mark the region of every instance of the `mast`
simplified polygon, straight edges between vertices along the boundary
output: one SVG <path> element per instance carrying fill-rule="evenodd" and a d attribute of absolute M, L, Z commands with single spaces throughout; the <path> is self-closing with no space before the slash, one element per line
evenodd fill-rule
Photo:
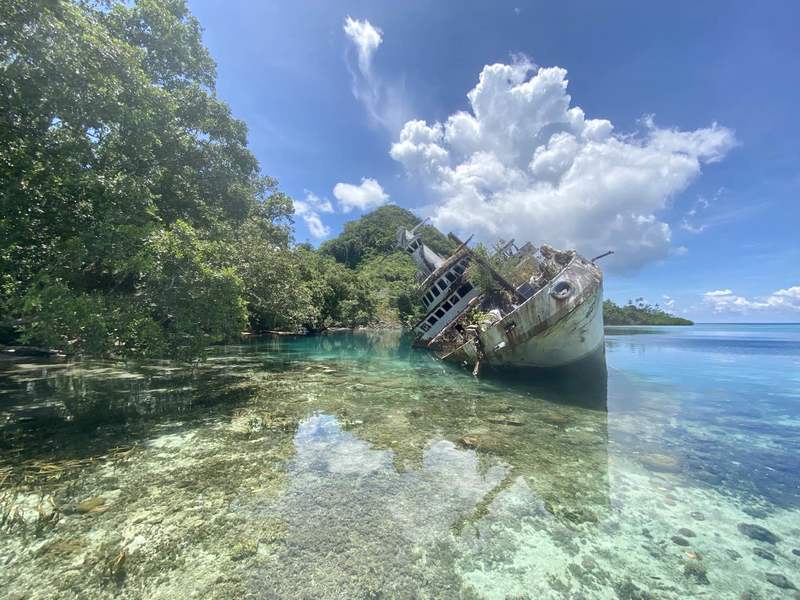
<path fill-rule="evenodd" d="M 416 264 L 423 279 L 435 271 L 445 261 L 442 257 L 424 244 L 418 231 L 425 222 L 424 219 L 414 227 L 410 231 L 403 227 L 398 228 L 397 235 L 398 246 L 410 255 Z"/>

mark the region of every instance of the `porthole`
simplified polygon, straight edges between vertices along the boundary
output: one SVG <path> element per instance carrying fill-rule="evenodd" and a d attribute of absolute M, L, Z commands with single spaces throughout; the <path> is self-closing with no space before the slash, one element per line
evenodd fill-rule
<path fill-rule="evenodd" d="M 573 291 L 573 286 L 567 281 L 560 281 L 554 285 L 550 293 L 552 297 L 558 300 L 562 300 L 566 299 L 572 295 Z"/>

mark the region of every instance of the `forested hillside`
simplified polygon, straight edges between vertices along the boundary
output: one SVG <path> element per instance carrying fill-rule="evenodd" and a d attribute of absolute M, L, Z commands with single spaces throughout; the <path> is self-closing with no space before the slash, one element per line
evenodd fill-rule
<path fill-rule="evenodd" d="M 376 311 L 375 320 L 376 324 L 393 325 L 406 324 L 421 317 L 421 305 L 414 292 L 416 268 L 411 258 L 396 247 L 397 231 L 399 227 L 412 228 L 421 221 L 411 211 L 392 205 L 380 208 L 356 220 L 346 223 L 342 232 L 338 237 L 323 244 L 320 249 L 321 254 L 330 256 L 355 271 L 370 291 Z M 443 256 L 447 256 L 454 248 L 453 243 L 434 227 L 423 225 L 420 229 L 423 241 L 431 248 Z"/>
<path fill-rule="evenodd" d="M 656 305 L 650 305 L 640 298 L 635 303 L 631 301 L 626 305 L 621 307 L 610 300 L 606 300 L 603 305 L 604 321 L 605 325 L 694 325 L 692 321 L 684 318 L 678 317 L 668 313 Z"/>

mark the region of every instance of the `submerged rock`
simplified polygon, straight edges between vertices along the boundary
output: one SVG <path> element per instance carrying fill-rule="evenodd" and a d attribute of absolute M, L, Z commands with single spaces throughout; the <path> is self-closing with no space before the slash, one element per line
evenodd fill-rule
<path fill-rule="evenodd" d="M 498 424 L 514 426 L 519 426 L 523 425 L 523 421 L 515 418 L 509 417 L 491 417 L 487 419 L 487 421 L 494 424 Z"/>
<path fill-rule="evenodd" d="M 695 532 L 690 529 L 686 528 L 681 528 L 676 532 L 681 536 L 689 538 L 696 537 L 696 536 Z"/>
<path fill-rule="evenodd" d="M 754 518 L 762 519 L 767 517 L 768 515 L 767 511 L 761 508 L 755 507 L 746 507 L 742 509 L 744 513 Z"/>
<path fill-rule="evenodd" d="M 779 588 L 784 589 L 790 589 L 797 590 L 796 586 L 783 575 L 781 574 L 772 574 L 768 573 L 766 576 L 766 580 L 773 585 Z"/>
<path fill-rule="evenodd" d="M 729 558 L 733 560 L 737 560 L 743 557 L 742 556 L 742 555 L 735 550 L 733 549 L 727 549 L 726 552 Z"/>
<path fill-rule="evenodd" d="M 580 507 L 573 510 L 566 510 L 562 512 L 563 516 L 574 524 L 591 523 L 597 523 L 599 519 L 596 514 L 587 508 Z"/>
<path fill-rule="evenodd" d="M 106 505 L 106 499 L 100 496 L 94 496 L 72 504 L 66 505 L 62 511 L 66 514 L 76 514 L 99 513 L 104 512 L 108 508 Z"/>
<path fill-rule="evenodd" d="M 680 471 L 680 461 L 676 458 L 672 456 L 663 454 L 652 453 L 650 454 L 644 454 L 639 457 L 640 462 L 646 467 L 651 470 L 665 472 L 670 472 L 675 473 Z"/>
<path fill-rule="evenodd" d="M 458 439 L 458 443 L 464 447 L 470 449 L 477 449 L 480 444 L 480 439 L 476 436 L 469 435 L 465 435 Z"/>
<path fill-rule="evenodd" d="M 680 536 L 676 535 L 671 537 L 671 541 L 677 545 L 682 546 L 689 546 L 691 542 Z"/>
<path fill-rule="evenodd" d="M 748 537 L 774 545 L 780 540 L 780 538 L 764 527 L 755 524 L 741 523 L 737 526 L 740 532 Z"/>
<path fill-rule="evenodd" d="M 614 584 L 614 590 L 620 600 L 648 600 L 654 597 L 651 594 L 637 587 L 629 578 L 625 580 Z"/>
<path fill-rule="evenodd" d="M 775 557 L 773 554 L 768 551 L 757 547 L 752 550 L 754 554 L 759 557 L 770 561 L 774 561 Z"/>
<path fill-rule="evenodd" d="M 548 413 L 540 416 L 540 420 L 553 425 L 561 426 L 565 426 L 570 422 L 568 418 L 560 414 L 556 413 Z"/>
<path fill-rule="evenodd" d="M 486 452 L 501 452 L 507 450 L 509 446 L 508 442 L 502 437 L 495 435 L 482 433 L 466 434 L 458 439 L 458 443 L 462 446 L 469 449 L 473 449 Z"/>
<path fill-rule="evenodd" d="M 698 560 L 689 560 L 684 563 L 684 575 L 689 578 L 693 579 L 697 582 L 704 585 L 710 583 L 707 576 L 707 570 L 704 564 Z"/>
<path fill-rule="evenodd" d="M 239 561 L 249 557 L 255 555 L 257 551 L 257 543 L 252 540 L 241 540 L 233 546 L 230 556 L 233 561 Z"/>
<path fill-rule="evenodd" d="M 797 555 L 795 556 L 800 556 L 800 549 L 792 549 L 792 554 Z"/>

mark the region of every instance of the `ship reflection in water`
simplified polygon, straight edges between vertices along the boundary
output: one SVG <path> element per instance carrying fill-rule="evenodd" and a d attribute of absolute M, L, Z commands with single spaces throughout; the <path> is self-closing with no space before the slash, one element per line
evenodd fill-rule
<path fill-rule="evenodd" d="M 426 353 L 413 354 L 421 373 L 412 391 L 388 374 L 358 379 L 368 411 L 355 411 L 344 398 L 336 409 L 318 411 L 301 421 L 294 436 L 295 455 L 288 461 L 286 489 L 276 496 L 240 498 L 236 508 L 259 518 L 276 518 L 287 525 L 287 543 L 270 548 L 270 566 L 253 575 L 253 588 L 289 595 L 299 585 L 313 595 L 334 587 L 350 598 L 364 593 L 364 580 L 388 595 L 414 596 L 423 578 L 427 592 L 441 598 L 456 594 L 463 586 L 461 568 L 482 568 L 484 560 L 502 564 L 501 547 L 509 560 L 517 549 L 530 550 L 528 543 L 517 547 L 516 536 L 525 535 L 543 545 L 537 559 L 529 556 L 527 568 L 546 567 L 554 558 L 572 556 L 576 551 L 578 529 L 595 528 L 609 516 L 607 393 L 604 361 L 596 362 L 590 388 L 575 382 L 574 372 L 544 371 L 532 382 L 519 372 L 514 380 L 498 376 L 476 380 L 467 373 L 431 359 Z M 318 352 L 343 343 L 364 351 L 368 338 L 317 339 Z M 287 568 L 302 557 L 303 572 Z M 381 350 L 368 353 L 375 361 Z"/>

